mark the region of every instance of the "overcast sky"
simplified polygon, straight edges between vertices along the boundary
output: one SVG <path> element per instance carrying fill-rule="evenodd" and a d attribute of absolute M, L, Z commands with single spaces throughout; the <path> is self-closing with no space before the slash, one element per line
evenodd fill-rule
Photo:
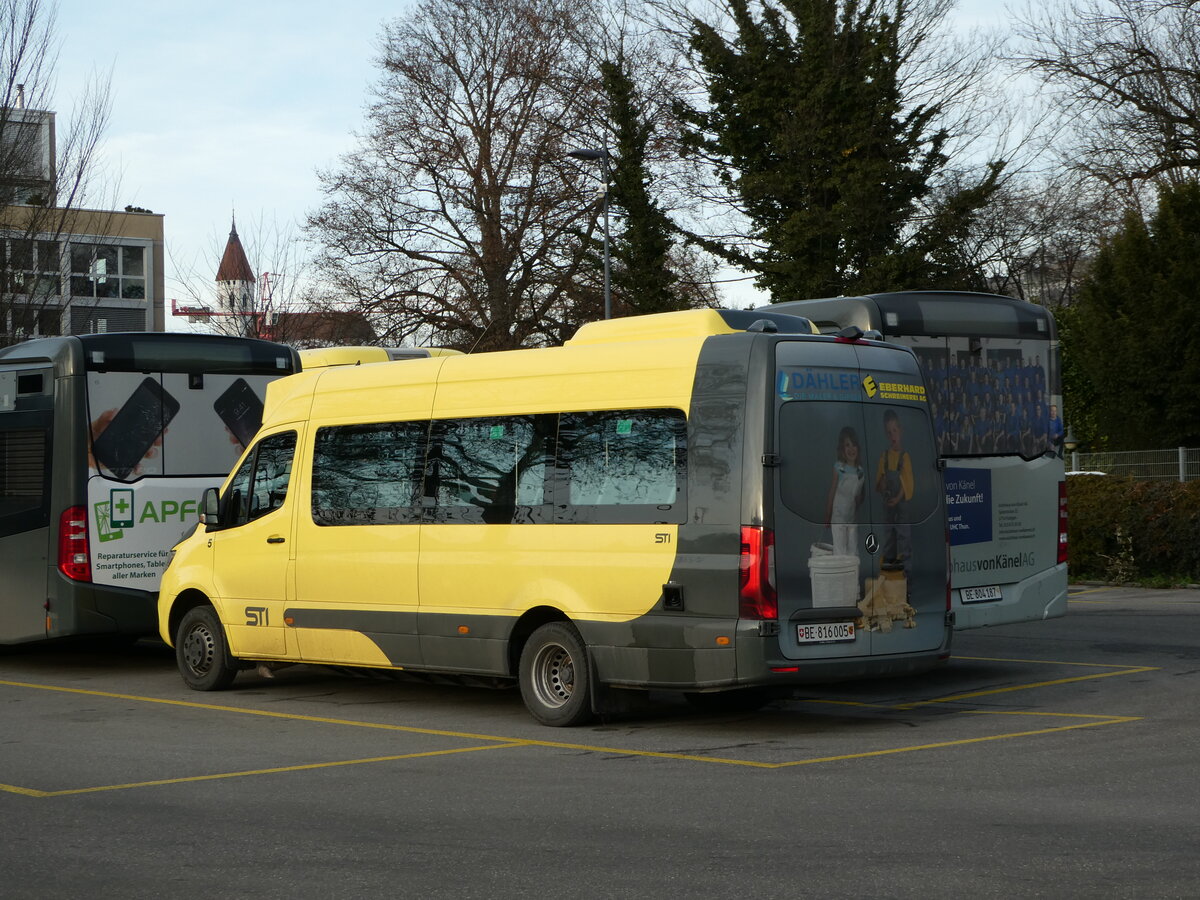
<path fill-rule="evenodd" d="M 334 2 L 259 0 L 169 0 L 59 0 L 59 36 L 62 42 L 54 107 L 63 128 L 81 86 L 92 73 L 111 74 L 113 109 L 105 146 L 106 165 L 117 175 L 116 208 L 131 204 L 165 214 L 167 296 L 187 300 L 174 282 L 188 273 L 213 269 L 228 232 L 231 212 L 236 209 L 244 239 L 255 221 L 295 223 L 320 202 L 315 169 L 328 166 L 352 146 L 352 132 L 362 127 L 366 90 L 375 78 L 374 62 L 381 22 L 403 13 L 408 0 L 338 0 Z M 966 25 L 1002 25 L 1007 19 L 1002 0 L 960 0 L 958 18 Z M 261 268 L 250 247 L 252 267 Z"/>

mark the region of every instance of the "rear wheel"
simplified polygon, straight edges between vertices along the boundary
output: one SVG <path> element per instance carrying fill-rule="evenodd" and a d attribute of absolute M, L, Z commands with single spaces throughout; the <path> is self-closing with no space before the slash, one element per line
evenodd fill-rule
<path fill-rule="evenodd" d="M 590 701 L 590 669 L 586 646 L 574 627 L 565 622 L 552 622 L 538 628 L 531 636 L 522 651 L 519 666 L 519 680 L 522 697 L 527 708 L 536 720 L 545 725 L 562 727 L 582 724 L 591 719 L 593 714 Z"/>
<path fill-rule="evenodd" d="M 181 621 L 175 637 L 175 647 L 178 667 L 185 683 L 194 690 L 203 691 L 223 690 L 231 685 L 239 670 L 238 663 L 230 656 L 224 632 L 216 613 L 212 606 L 198 606 L 188 611 Z"/>

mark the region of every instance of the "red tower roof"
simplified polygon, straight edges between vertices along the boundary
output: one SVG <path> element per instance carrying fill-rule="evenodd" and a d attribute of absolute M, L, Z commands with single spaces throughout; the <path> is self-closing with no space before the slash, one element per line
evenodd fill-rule
<path fill-rule="evenodd" d="M 256 279 L 248 261 L 236 230 L 237 225 L 233 224 L 216 276 L 216 282 L 247 282 L 254 283 Z"/>

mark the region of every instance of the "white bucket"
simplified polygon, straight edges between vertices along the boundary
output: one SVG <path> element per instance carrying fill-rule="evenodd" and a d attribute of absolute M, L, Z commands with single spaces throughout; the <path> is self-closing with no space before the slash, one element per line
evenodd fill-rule
<path fill-rule="evenodd" d="M 834 555 L 830 544 L 812 544 L 809 563 L 812 585 L 813 607 L 843 607 L 858 605 L 858 583 L 859 559 L 855 556 Z"/>

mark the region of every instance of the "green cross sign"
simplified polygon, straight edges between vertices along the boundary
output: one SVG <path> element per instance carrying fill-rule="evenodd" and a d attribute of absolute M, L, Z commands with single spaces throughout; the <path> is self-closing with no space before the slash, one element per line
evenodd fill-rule
<path fill-rule="evenodd" d="M 114 489 L 110 491 L 111 523 L 112 528 L 128 528 L 134 526 L 134 498 L 132 489 Z"/>

